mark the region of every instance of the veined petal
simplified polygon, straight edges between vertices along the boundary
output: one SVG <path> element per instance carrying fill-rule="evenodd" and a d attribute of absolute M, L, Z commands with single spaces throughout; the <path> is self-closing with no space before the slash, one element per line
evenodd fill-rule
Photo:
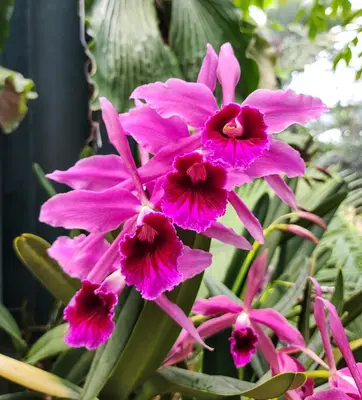
<path fill-rule="evenodd" d="M 292 124 L 296 123 L 302 125 L 312 120 L 320 117 L 327 109 L 326 105 L 318 98 L 307 95 L 298 94 L 291 90 L 284 91 L 280 90 L 275 91 L 263 89 L 258 89 L 248 96 L 243 103 L 243 105 L 248 105 L 259 109 L 264 115 L 265 121 L 268 127 L 268 133 L 277 133 L 282 131 Z"/>
<path fill-rule="evenodd" d="M 229 228 L 218 222 L 215 221 L 211 223 L 211 226 L 201 233 L 204 236 L 218 240 L 222 242 L 244 250 L 251 250 L 252 246 L 243 236 L 236 233 L 233 229 Z"/>
<path fill-rule="evenodd" d="M 117 150 L 129 171 L 130 175 L 133 180 L 135 187 L 139 195 L 141 200 L 145 199 L 145 195 L 131 151 L 129 145 L 127 138 L 119 119 L 117 111 L 108 99 L 102 96 L 99 100 L 101 105 L 102 111 L 102 117 L 105 123 L 107 131 L 108 136 L 110 140 L 113 145 Z"/>
<path fill-rule="evenodd" d="M 225 313 L 233 313 L 238 314 L 243 311 L 243 306 L 235 302 L 228 297 L 224 295 L 219 295 L 206 299 L 197 299 L 192 310 L 194 313 L 199 314 L 206 316 L 212 316 Z"/>
<path fill-rule="evenodd" d="M 139 144 L 152 154 L 156 154 L 161 148 L 172 143 L 176 142 L 181 139 L 190 136 L 187 126 L 179 117 L 175 116 L 168 118 L 164 118 L 153 109 L 147 105 L 143 105 L 136 108 L 131 109 L 128 113 L 120 114 L 119 117 L 123 127 Z"/>
<path fill-rule="evenodd" d="M 362 371 L 358 368 L 347 338 L 343 325 L 338 315 L 337 311 L 335 307 L 332 303 L 325 299 L 319 297 L 315 299 L 315 303 L 322 302 L 329 312 L 329 323 L 331 332 L 334 339 L 338 347 L 341 352 L 346 363 L 355 382 L 360 396 L 362 397 Z"/>
<path fill-rule="evenodd" d="M 244 168 L 229 168 L 228 171 L 227 177 L 227 181 L 225 187 L 225 189 L 230 191 L 237 187 L 244 185 L 246 183 L 251 183 L 253 179 L 249 176 Z"/>
<path fill-rule="evenodd" d="M 223 101 L 223 105 L 229 104 L 234 101 L 235 88 L 240 78 L 240 67 L 239 63 L 234 54 L 233 48 L 230 43 L 226 43 L 221 46 L 219 55 L 219 59 L 217 71 L 217 76 L 222 88 Z"/>
<path fill-rule="evenodd" d="M 47 201 L 41 208 L 39 219 L 41 221 L 55 227 L 63 227 L 67 229 L 84 229 L 90 232 L 108 232 L 113 230 L 120 226 L 120 224 L 137 213 L 140 206 L 140 202 L 132 193 L 117 186 L 101 192 L 96 192 L 81 190 L 76 190 L 54 196 Z"/>
<path fill-rule="evenodd" d="M 267 268 L 267 263 L 268 251 L 264 250 L 261 255 L 257 257 L 250 267 L 247 280 L 247 289 L 245 294 L 244 305 L 245 308 L 248 309 L 250 308 L 254 299 L 262 285 L 264 280 L 266 268 Z"/>
<path fill-rule="evenodd" d="M 278 175 L 270 175 L 264 177 L 265 180 L 269 186 L 276 194 L 281 200 L 294 210 L 297 209 L 297 203 L 294 192 L 292 190 L 286 183 L 282 177 Z"/>
<path fill-rule="evenodd" d="M 95 155 L 78 161 L 74 166 L 65 171 L 56 170 L 51 173 L 46 175 L 47 178 L 57 182 L 65 184 L 74 189 L 82 189 L 96 191 L 101 191 L 111 187 L 115 186 L 130 177 L 128 170 L 120 157 L 116 155 Z"/>
<path fill-rule="evenodd" d="M 291 325 L 286 318 L 275 310 L 266 308 L 267 309 L 253 309 L 249 311 L 249 316 L 251 321 L 259 323 L 264 325 L 268 327 L 275 332 L 279 339 L 287 343 L 292 345 L 296 345 L 304 347 L 305 345 L 304 339 L 298 329 Z"/>
<path fill-rule="evenodd" d="M 190 279 L 195 276 L 202 272 L 211 265 L 212 261 L 212 254 L 206 251 L 198 249 L 192 249 L 184 245 L 182 254 L 179 258 L 177 267 L 179 272 L 183 275 L 184 280 Z"/>
<path fill-rule="evenodd" d="M 200 232 L 209 227 L 211 223 L 224 214 L 226 210 L 227 200 L 227 191 L 223 188 L 226 181 L 226 171 L 223 167 L 211 163 L 205 160 L 203 156 L 197 152 L 177 156 L 174 162 L 174 170 L 166 175 L 163 186 L 164 190 L 164 195 L 162 201 L 162 210 L 167 215 L 179 226 L 185 229 L 191 229 Z"/>
<path fill-rule="evenodd" d="M 182 243 L 177 236 L 175 229 L 169 218 L 163 214 L 155 212 L 150 212 L 145 215 L 133 234 L 126 234 L 122 240 L 119 247 L 121 256 L 121 270 L 125 278 L 128 285 L 134 285 L 144 298 L 152 301 L 166 290 L 171 290 L 182 281 L 183 277 L 177 266 L 183 247 Z"/>
<path fill-rule="evenodd" d="M 263 229 L 259 221 L 234 191 L 230 191 L 228 198 L 231 205 L 232 205 L 241 221 L 245 227 L 253 237 L 256 240 L 260 243 L 264 243 L 264 236 Z"/>
<path fill-rule="evenodd" d="M 184 329 L 188 332 L 193 339 L 199 343 L 208 350 L 212 350 L 213 349 L 206 345 L 200 336 L 199 333 L 189 318 L 185 314 L 181 308 L 177 305 L 169 300 L 165 295 L 160 295 L 155 301 L 158 306 L 163 310 L 173 319 Z"/>
<path fill-rule="evenodd" d="M 213 93 L 216 87 L 216 77 L 218 62 L 218 57 L 216 53 L 211 44 L 208 43 L 207 46 L 206 56 L 204 57 L 200 71 L 197 79 L 197 83 L 201 83 L 206 85 Z"/>
<path fill-rule="evenodd" d="M 263 154 L 248 167 L 245 171 L 251 178 L 258 178 L 273 175 L 280 175 L 284 174 L 290 178 L 305 175 L 305 164 L 299 153 L 287 144 L 278 140 L 271 140 L 269 149 L 265 150 Z"/>
<path fill-rule="evenodd" d="M 235 322 L 237 318 L 237 314 L 233 313 L 227 313 L 217 317 L 212 318 L 207 321 L 203 323 L 198 327 L 198 331 L 201 337 L 205 339 L 214 335 L 217 333 L 222 331 L 231 326 L 236 323 Z"/>
<path fill-rule="evenodd" d="M 351 397 L 346 394 L 342 391 L 338 389 L 330 389 L 328 390 L 319 392 L 308 397 L 304 400 L 351 400 Z"/>
<path fill-rule="evenodd" d="M 172 78 L 164 83 L 158 82 L 141 86 L 135 89 L 129 98 L 136 99 L 143 99 L 163 116 L 168 117 L 175 115 L 179 116 L 189 125 L 195 128 L 201 128 L 204 124 L 209 116 L 213 114 L 218 108 L 216 101 L 212 92 L 208 87 L 203 84 L 187 82 L 179 79 Z"/>
<path fill-rule="evenodd" d="M 240 368 L 248 364 L 253 356 L 257 352 L 258 337 L 252 325 L 242 325 L 238 324 L 233 331 L 231 337 L 229 338 L 230 344 L 230 351 L 236 367 Z"/>
<path fill-rule="evenodd" d="M 88 275 L 110 245 L 104 238 L 103 235 L 95 234 L 91 234 L 87 237 L 83 234 L 80 235 L 73 238 L 73 239 L 66 236 L 59 236 L 48 250 L 49 256 L 56 260 L 62 268 L 68 275 L 82 280 L 86 279 Z"/>
<path fill-rule="evenodd" d="M 73 347 L 85 347 L 89 350 L 93 350 L 106 342 L 112 333 L 115 326 L 113 321 L 114 313 L 114 308 L 117 303 L 117 297 L 115 293 L 111 292 L 105 292 L 99 289 L 99 285 L 84 280 L 81 290 L 78 291 L 64 311 L 64 319 L 69 322 L 69 327 L 68 332 L 65 338 L 66 343 Z"/>

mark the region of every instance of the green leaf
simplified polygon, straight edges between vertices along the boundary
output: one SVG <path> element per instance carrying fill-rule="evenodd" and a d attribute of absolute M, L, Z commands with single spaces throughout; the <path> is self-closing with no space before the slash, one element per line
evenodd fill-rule
<path fill-rule="evenodd" d="M 207 273 L 206 272 L 204 279 L 204 281 L 211 297 L 219 295 L 225 295 L 227 296 L 234 301 L 239 302 L 241 302 L 239 298 L 225 285 L 221 282 L 213 278 L 213 276 Z"/>
<path fill-rule="evenodd" d="M 222 376 L 213 376 L 172 367 L 170 368 L 163 368 L 157 371 L 150 381 L 146 382 L 142 394 L 135 398 L 138 400 L 144 400 L 149 399 L 158 394 L 178 392 L 184 394 L 195 397 L 199 400 L 216 400 L 238 396 L 250 397 L 257 400 L 276 398 L 282 395 L 288 390 L 297 388 L 303 385 L 306 379 L 305 375 L 300 373 L 287 373 L 278 375 L 272 378 L 267 381 L 257 385 L 231 378 Z"/>
<path fill-rule="evenodd" d="M 15 0 L 2 0 L 1 4 L 0 5 L 0 52 L 1 52 L 7 38 L 8 34 L 8 29 L 9 21 L 11 17 L 13 9 L 14 1 Z"/>
<path fill-rule="evenodd" d="M 247 56 L 248 45 L 253 36 L 240 32 L 240 17 L 236 7 L 230 1 L 220 0 L 173 0 L 170 31 L 170 46 L 179 59 L 182 72 L 188 81 L 196 81 L 197 76 L 205 53 L 207 43 L 211 43 L 217 51 L 223 43 L 230 42 L 241 65 L 242 74 L 240 82 L 237 89 L 241 98 L 244 98 L 258 87 L 259 76 L 258 67 L 255 61 Z"/>
<path fill-rule="evenodd" d="M 10 70 L 0 66 L 0 125 L 5 133 L 10 133 L 16 129 L 25 116 L 28 109 L 26 101 L 37 98 L 37 94 L 33 91 L 34 85 L 33 81 L 25 78 L 22 74 Z"/>
<path fill-rule="evenodd" d="M 347 313 L 346 314 L 342 319 L 343 325 L 346 326 L 354 320 L 361 314 L 362 314 L 362 290 L 360 290 L 348 299 L 344 304 L 343 309 L 343 314 Z"/>
<path fill-rule="evenodd" d="M 0 305 L 0 329 L 4 330 L 7 334 L 9 334 L 19 348 L 22 349 L 26 348 L 27 346 L 26 342 L 22 339 L 22 336 L 19 328 L 15 320 L 11 314 L 7 309 L 1 302 Z"/>
<path fill-rule="evenodd" d="M 121 354 L 128 341 L 138 317 L 143 301 L 138 292 L 133 288 L 129 294 L 129 290 L 124 291 L 120 297 L 117 309 L 121 309 L 118 316 L 115 330 L 107 343 L 98 349 L 95 356 L 90 370 L 85 383 L 84 388 L 80 397 L 81 400 L 93 400 L 100 392 L 113 372 L 121 362 Z M 126 364 L 121 364 L 120 368 L 124 369 Z M 143 341 L 147 342 L 144 335 Z M 126 371 L 131 367 L 127 366 Z M 147 331 L 142 332 L 145 335 Z"/>
<path fill-rule="evenodd" d="M 50 373 L 25 363 L 6 356 L 1 354 L 0 355 L 0 376 L 17 384 L 35 391 L 64 399 L 79 399 L 80 388 Z"/>
<path fill-rule="evenodd" d="M 64 337 L 68 327 L 68 324 L 62 324 L 45 333 L 31 348 L 28 353 L 25 359 L 26 363 L 34 365 L 39 361 L 49 357 L 53 356 L 69 349 L 68 345 L 64 342 Z"/>
<path fill-rule="evenodd" d="M 93 360 L 95 355 L 95 351 L 85 351 L 80 357 L 74 365 L 69 369 L 68 373 L 65 378 L 67 380 L 76 384 L 79 384 L 84 381 L 85 377 L 87 376 Z"/>
<path fill-rule="evenodd" d="M 334 292 L 331 300 L 332 302 L 335 306 L 340 316 L 343 309 L 344 297 L 344 281 L 342 269 L 339 269 L 338 274 L 336 277 L 334 288 Z"/>
<path fill-rule="evenodd" d="M 161 36 L 153 0 L 109 0 L 105 2 L 101 0 L 95 0 L 89 12 L 89 27 L 88 32 L 93 39 L 90 48 L 98 67 L 93 77 L 98 87 L 100 95 L 108 98 L 119 111 L 125 111 L 132 105 L 128 97 L 137 86 L 154 81 L 163 81 L 172 76 L 177 77 L 181 75 L 176 58 L 169 47 L 165 45 Z"/>
<path fill-rule="evenodd" d="M 14 239 L 14 245 L 17 255 L 28 268 L 35 276 L 50 292 L 55 298 L 67 304 L 80 287 L 80 283 L 78 280 L 71 278 L 62 271 L 57 262 L 48 256 L 47 249 L 51 246 L 46 241 L 39 237 L 31 234 L 24 234 Z"/>

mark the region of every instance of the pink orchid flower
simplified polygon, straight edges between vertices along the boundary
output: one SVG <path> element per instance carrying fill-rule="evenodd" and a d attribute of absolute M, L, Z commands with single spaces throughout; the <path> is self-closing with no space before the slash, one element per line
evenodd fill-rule
<path fill-rule="evenodd" d="M 314 279 L 310 278 L 314 285 L 316 292 L 316 297 L 314 305 L 314 314 L 316 323 L 321 335 L 322 341 L 329 367 L 330 373 L 329 385 L 332 389 L 315 394 L 306 400 L 312 400 L 316 399 L 320 400 L 329 399 L 362 399 L 362 363 L 356 363 L 345 332 L 343 325 L 333 304 L 329 301 L 322 298 L 322 291 L 318 282 Z M 334 340 L 342 354 L 347 366 L 347 367 L 337 371 L 328 330 L 328 324 Z M 329 316 L 327 323 L 325 314 L 325 308 L 327 309 Z"/>
<path fill-rule="evenodd" d="M 228 187 L 242 184 L 256 178 L 263 177 L 273 190 L 292 207 L 296 206 L 295 198 L 280 175 L 286 174 L 289 178 L 304 175 L 304 163 L 298 152 L 288 145 L 276 139 L 273 135 L 284 130 L 293 123 L 303 124 L 318 117 L 328 109 L 317 97 L 299 95 L 290 90 L 285 91 L 257 90 L 248 96 L 241 105 L 234 103 L 234 92 L 240 77 L 240 67 L 230 44 L 226 43 L 221 48 L 218 57 L 211 45 L 207 45 L 207 51 L 196 84 L 178 79 L 170 79 L 164 83 L 158 82 L 141 86 L 135 89 L 130 98 L 143 100 L 165 118 L 181 117 L 188 126 L 195 129 L 194 141 L 183 147 L 183 152 L 192 152 L 199 146 L 207 159 L 229 168 Z M 222 86 L 223 102 L 220 110 L 213 94 L 216 86 L 216 78 Z M 139 143 L 146 143 L 156 151 L 159 143 L 157 137 L 155 146 L 151 145 L 153 138 L 134 133 L 134 136 Z M 144 106 L 143 110 L 136 110 L 137 114 L 154 112 Z M 133 125 L 137 124 L 136 117 Z"/>
<path fill-rule="evenodd" d="M 133 183 L 133 189 L 124 189 L 120 184 L 99 190 L 76 189 L 70 192 L 54 196 L 42 206 L 39 220 L 54 226 L 62 226 L 69 229 L 78 228 L 99 234 L 114 230 L 124 223 L 128 226 L 126 234 L 117 238 L 112 244 L 113 257 L 119 257 L 120 267 L 127 284 L 135 286 L 145 299 L 153 300 L 167 290 L 171 290 L 184 279 L 178 265 L 182 253 L 185 247 L 178 238 L 172 220 L 160 212 L 158 203 L 163 192 L 159 181 L 149 182 L 147 188 L 150 193 L 146 192 L 131 154 L 127 139 L 116 110 L 107 99 L 101 98 L 103 116 L 110 140 L 120 155 L 107 158 L 106 164 L 107 168 L 118 159 L 117 165 L 123 166 L 123 174 L 127 173 Z M 78 182 L 89 182 L 88 188 L 99 189 L 103 187 L 97 182 L 107 175 L 100 167 L 103 161 L 95 156 L 93 160 L 75 166 L 72 171 L 54 173 L 57 177 L 62 176 L 63 181 L 76 187 Z M 250 249 L 251 245 L 246 239 L 220 224 L 213 222 L 203 234 L 244 249 Z M 189 258 L 196 253 L 188 249 Z M 95 173 L 99 168 L 100 176 Z M 97 274 L 94 270 L 92 278 Z"/>
<path fill-rule="evenodd" d="M 243 304 L 238 303 L 223 295 L 216 296 L 208 299 L 200 299 L 196 301 L 193 308 L 193 312 L 206 316 L 214 317 L 199 326 L 198 330 L 201 337 L 206 338 L 226 328 L 235 325 L 230 340 L 230 350 L 235 363 L 238 368 L 248 364 L 255 353 L 260 340 L 261 335 L 264 335 L 261 325 L 268 327 L 284 342 L 304 348 L 305 344 L 302 336 L 299 331 L 288 322 L 284 316 L 272 309 L 252 309 L 252 303 L 259 290 L 265 271 L 267 263 L 267 254 L 265 251 L 256 259 L 252 265 L 248 275 L 246 296 Z M 175 344 L 174 350 L 169 357 L 174 357 L 179 350 L 184 349 L 188 349 L 189 340 L 187 335 Z M 265 347 L 261 347 L 262 352 Z"/>
<path fill-rule="evenodd" d="M 72 239 L 67 237 L 59 237 L 48 250 L 49 255 L 56 260 L 66 273 L 71 276 L 82 280 L 82 286 L 69 303 L 64 312 L 64 319 L 70 323 L 65 339 L 66 343 L 73 347 L 85 347 L 91 351 L 107 341 L 113 332 L 115 325 L 113 321 L 114 315 L 114 308 L 118 301 L 118 296 L 127 284 L 118 267 L 119 259 L 113 257 L 114 253 L 110 252 L 111 246 L 101 235 L 93 234 L 88 236 L 80 235 Z M 211 255 L 205 251 L 185 248 L 179 260 L 179 268 L 184 279 L 189 279 L 201 272 L 211 263 Z M 154 301 L 190 335 L 198 342 L 206 346 L 192 323 L 178 306 L 170 301 L 165 295 L 160 295 Z"/>

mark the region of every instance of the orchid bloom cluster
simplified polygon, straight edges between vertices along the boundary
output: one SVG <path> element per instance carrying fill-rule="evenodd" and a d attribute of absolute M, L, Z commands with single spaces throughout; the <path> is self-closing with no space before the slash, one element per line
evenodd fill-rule
<path fill-rule="evenodd" d="M 106 342 L 114 329 L 113 315 L 118 296 L 126 285 L 135 287 L 144 299 L 155 302 L 182 326 L 194 340 L 203 343 L 200 333 L 178 306 L 170 301 L 165 294 L 184 281 L 202 272 L 211 264 L 212 257 L 209 252 L 190 248 L 182 243 L 178 234 L 184 228 L 242 249 L 251 249 L 251 245 L 246 239 L 218 221 L 224 214 L 229 202 L 253 238 L 260 243 L 264 241 L 262 225 L 233 189 L 257 178 L 263 178 L 281 199 L 295 210 L 297 206 L 294 194 L 281 176 L 295 177 L 304 175 L 305 165 L 298 152 L 274 136 L 294 123 L 303 124 L 321 115 L 327 108 L 318 98 L 297 94 L 290 90 L 284 91 L 257 90 L 247 97 L 241 105 L 234 102 L 234 92 L 240 76 L 240 66 L 229 43 L 221 47 L 219 56 L 209 44 L 196 83 L 176 79 L 144 85 L 135 89 L 131 96 L 136 106 L 128 112 L 120 115 L 107 99 L 101 98 L 102 115 L 110 141 L 119 155 L 97 155 L 81 160 L 66 171 L 55 171 L 46 177 L 67 185 L 73 190 L 53 197 L 42 206 L 39 220 L 52 226 L 87 231 L 75 238 L 59 237 L 49 250 L 50 256 L 57 260 L 66 273 L 81 280 L 83 285 L 65 309 L 64 318 L 70 323 L 66 340 L 69 345 L 76 347 L 82 346 L 93 349 Z M 232 303 L 224 298 L 197 302 L 194 309 L 207 315 L 214 315 L 217 310 L 224 313 L 225 324 L 236 324 L 231 340 L 232 351 L 237 366 L 245 365 L 249 361 L 262 332 L 261 325 L 269 326 L 286 343 L 303 346 L 302 337 L 285 319 L 272 310 L 258 310 L 251 307 L 260 275 L 256 275 L 244 305 Z M 137 169 L 126 138 L 131 135 L 139 144 L 143 163 Z M 213 93 L 218 81 L 222 88 L 222 104 L 220 108 Z"/>

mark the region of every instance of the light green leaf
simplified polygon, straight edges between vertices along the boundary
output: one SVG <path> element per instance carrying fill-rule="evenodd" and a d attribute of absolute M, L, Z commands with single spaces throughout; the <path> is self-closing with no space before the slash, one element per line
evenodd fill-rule
<path fill-rule="evenodd" d="M 10 335 L 15 342 L 16 345 L 21 349 L 23 349 L 27 347 L 27 346 L 26 342 L 22 339 L 22 336 L 19 328 L 16 322 L 11 314 L 7 309 L 1 302 L 0 305 L 0 329 L 4 330 L 6 333 Z"/>
<path fill-rule="evenodd" d="M 80 283 L 78 280 L 71 278 L 62 271 L 57 262 L 48 256 L 47 249 L 51 246 L 46 241 L 36 235 L 28 234 L 24 234 L 14 239 L 14 246 L 18 256 L 22 261 L 42 284 L 46 287 L 55 298 L 67 304 L 80 287 Z"/>
<path fill-rule="evenodd" d="M 34 365 L 39 361 L 48 357 L 53 356 L 69 349 L 67 345 L 64 340 L 64 338 L 68 325 L 69 324 L 62 324 L 52 329 L 47 332 L 32 346 L 27 355 L 25 359 L 26 363 Z"/>
<path fill-rule="evenodd" d="M 305 383 L 306 378 L 304 374 L 296 373 L 286 373 L 278 375 L 258 385 L 223 376 L 213 376 L 172 367 L 159 369 L 150 381 L 146 382 L 142 394 L 135 399 L 140 400 L 144 400 L 149 399 L 158 394 L 178 392 L 184 394 L 195 397 L 199 400 L 217 400 L 227 398 L 234 396 L 243 396 L 252 398 L 258 400 L 276 398 L 282 395 L 288 390 L 297 388 L 301 386 Z"/>
<path fill-rule="evenodd" d="M 0 376 L 17 384 L 35 391 L 64 399 L 79 399 L 80 388 L 50 373 L 25 363 L 6 356 L 1 354 L 0 355 Z"/>
<path fill-rule="evenodd" d="M 16 393 L 12 393 L 0 395 L 0 400 L 29 400 L 40 399 L 44 399 L 44 396 L 40 394 L 31 392 L 20 392 Z"/>
<path fill-rule="evenodd" d="M 10 133 L 15 129 L 16 129 L 26 114 L 28 109 L 26 101 L 37 98 L 37 94 L 33 91 L 34 85 L 33 81 L 25 78 L 22 74 L 10 70 L 0 66 L 0 125 L 5 133 Z"/>
<path fill-rule="evenodd" d="M 164 43 L 159 30 L 157 18 L 153 0 L 95 0 L 89 12 L 89 28 L 88 32 L 93 39 L 90 48 L 97 65 L 96 73 L 93 77 L 98 87 L 100 95 L 108 98 L 119 111 L 126 111 L 131 105 L 129 98 L 131 92 L 139 85 L 159 80 L 163 81 L 172 76 L 179 77 L 180 73 L 176 57 Z"/>

